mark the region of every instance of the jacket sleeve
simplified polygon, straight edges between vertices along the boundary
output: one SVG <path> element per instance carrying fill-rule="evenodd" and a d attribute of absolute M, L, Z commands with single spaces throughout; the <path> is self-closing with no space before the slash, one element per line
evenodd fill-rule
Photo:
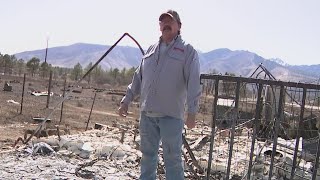
<path fill-rule="evenodd" d="M 189 47 L 191 52 L 188 56 L 187 59 L 184 69 L 184 76 L 186 81 L 187 91 L 187 112 L 192 114 L 196 114 L 198 112 L 199 108 L 199 101 L 201 93 L 200 80 L 200 66 L 198 54 L 196 50 L 191 47 Z"/>
<path fill-rule="evenodd" d="M 142 77 L 141 70 L 142 62 L 139 67 L 136 70 L 133 76 L 131 84 L 129 84 L 126 91 L 126 95 L 122 98 L 121 103 L 123 103 L 127 105 L 129 105 L 136 97 L 140 96 L 141 86 Z"/>

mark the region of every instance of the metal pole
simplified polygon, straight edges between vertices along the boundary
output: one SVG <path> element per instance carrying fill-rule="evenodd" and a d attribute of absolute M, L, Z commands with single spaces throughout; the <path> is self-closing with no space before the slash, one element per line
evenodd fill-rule
<path fill-rule="evenodd" d="M 262 95 L 263 85 L 261 84 L 259 84 L 258 90 L 258 94 L 256 107 L 254 123 L 253 130 L 252 140 L 251 147 L 250 156 L 248 172 L 247 179 L 250 180 L 251 172 L 253 164 L 253 157 L 255 145 L 256 135 L 257 132 L 259 132 L 258 129 L 259 128 L 258 125 L 260 119 L 260 115 L 262 108 L 262 101 L 261 97 Z"/>
<path fill-rule="evenodd" d="M 23 106 L 24 94 L 25 86 L 26 74 L 24 74 L 23 82 L 22 95 L 21 103 L 20 114 L 22 114 Z"/>
<path fill-rule="evenodd" d="M 279 105 L 278 109 L 278 113 L 275 124 L 274 131 L 273 149 L 272 150 L 271 160 L 269 170 L 269 175 L 268 179 L 271 180 L 273 168 L 275 154 L 276 154 L 277 141 L 279 130 L 280 122 L 283 118 L 283 112 L 284 106 L 283 108 L 284 96 L 284 86 L 282 85 L 280 89 Z"/>
<path fill-rule="evenodd" d="M 47 109 L 49 106 L 50 97 L 51 91 L 51 87 L 52 75 L 52 71 L 50 71 L 49 83 L 48 90 L 47 102 L 46 107 Z"/>
<path fill-rule="evenodd" d="M 62 121 L 63 117 L 64 102 L 64 100 L 61 105 L 60 119 L 59 124 L 60 125 Z M 66 85 L 66 77 L 68 76 L 65 76 L 64 84 L 63 93 L 63 99 L 65 97 Z"/>
<path fill-rule="evenodd" d="M 318 138 L 317 154 L 316 155 L 315 164 L 313 168 L 312 180 L 316 180 L 317 178 L 317 171 L 319 167 L 319 159 L 320 151 L 319 153 L 320 149 L 320 138 Z M 318 136 L 320 136 L 320 132 L 318 129 Z"/>
<path fill-rule="evenodd" d="M 86 130 L 87 130 L 90 119 L 93 107 L 94 107 L 95 100 L 96 98 L 96 94 L 98 93 L 95 92 L 93 101 L 92 106 L 90 111 L 89 116 L 86 127 L 85 131 Z"/>
<path fill-rule="evenodd" d="M 48 37 L 47 39 L 47 44 L 45 54 L 45 63 L 47 63 L 47 59 L 48 45 Z"/>
<path fill-rule="evenodd" d="M 240 89 L 240 81 L 237 81 L 236 89 L 235 91 L 236 95 L 235 100 L 235 106 L 233 110 L 232 116 L 232 127 L 230 140 L 229 153 L 228 162 L 227 166 L 226 179 L 229 179 L 230 173 L 231 165 L 233 150 L 234 141 L 235 131 L 235 126 L 236 122 L 238 119 L 238 107 L 239 103 Z"/>
<path fill-rule="evenodd" d="M 297 154 L 299 145 L 300 132 L 300 128 L 304 127 L 303 126 L 303 121 L 305 105 L 306 95 L 306 88 L 303 88 L 303 90 L 302 105 L 300 111 L 300 116 L 298 128 L 296 138 L 296 143 L 294 152 L 293 161 L 291 172 L 290 179 L 291 180 L 294 178 L 294 174 L 296 169 L 297 158 Z"/>
<path fill-rule="evenodd" d="M 182 137 L 183 143 L 186 148 L 189 155 L 192 161 L 193 165 L 197 167 L 199 171 L 199 173 L 203 173 L 204 172 L 202 168 L 198 163 L 198 162 L 195 157 L 187 141 L 188 140 L 186 140 L 184 135 L 182 135 Z"/>
<path fill-rule="evenodd" d="M 77 81 L 74 85 L 74 87 L 77 87 L 80 83 L 95 67 L 103 60 L 105 56 L 109 54 L 114 47 L 126 36 L 129 36 L 138 46 L 142 54 L 144 55 L 144 51 L 140 45 L 130 34 L 126 33 L 125 33 L 119 38 L 116 43 L 110 47 L 88 71 L 83 75 L 81 79 Z M 47 115 L 42 123 L 38 125 L 38 126 L 34 132 L 28 137 L 24 143 L 24 144 L 28 143 L 38 130 L 41 129 L 41 128 L 47 120 L 49 118 L 50 118 L 53 113 L 62 102 L 65 101 L 68 96 L 66 95 L 63 99 L 53 106 L 53 108 L 51 112 Z M 70 90 L 71 93 L 74 89 L 74 88 Z"/>
<path fill-rule="evenodd" d="M 217 116 L 217 106 L 219 85 L 219 81 L 217 78 L 215 81 L 215 92 L 213 106 L 213 111 L 211 129 L 210 146 L 209 155 L 207 171 L 207 180 L 211 179 L 210 178 L 211 165 L 212 161 L 212 156 L 214 140 L 215 128 L 215 124 Z"/>

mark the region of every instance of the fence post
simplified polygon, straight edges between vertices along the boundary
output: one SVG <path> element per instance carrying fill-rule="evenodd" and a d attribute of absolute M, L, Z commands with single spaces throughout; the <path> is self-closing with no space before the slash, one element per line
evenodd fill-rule
<path fill-rule="evenodd" d="M 250 180 L 251 172 L 253 164 L 253 157 L 255 145 L 256 135 L 257 132 L 259 132 L 259 121 L 261 117 L 260 116 L 262 108 L 262 95 L 263 85 L 261 84 L 259 84 L 258 91 L 257 101 L 255 113 L 255 116 L 253 130 L 252 140 L 250 153 L 249 168 L 248 166 L 247 180 Z"/>
<path fill-rule="evenodd" d="M 319 163 L 320 149 L 320 138 L 318 139 L 317 152 L 315 162 L 315 164 L 313 168 L 312 180 L 316 180 L 317 178 L 317 172 L 319 167 Z M 318 135 L 320 135 L 320 130 L 318 130 Z"/>
<path fill-rule="evenodd" d="M 276 154 L 277 143 L 278 133 L 279 133 L 280 121 L 283 120 L 284 101 L 284 87 L 282 84 L 280 90 L 279 105 L 278 107 L 277 118 L 275 119 L 276 123 L 275 121 L 274 133 L 273 146 L 272 150 L 271 159 L 269 170 L 269 175 L 268 179 L 271 180 L 273 168 L 275 154 Z"/>
<path fill-rule="evenodd" d="M 86 127 L 85 131 L 86 130 L 87 130 L 90 119 L 93 107 L 95 102 L 96 96 L 96 92 L 95 92 L 93 101 L 92 105 L 89 116 Z"/>
<path fill-rule="evenodd" d="M 47 109 L 49 106 L 50 97 L 51 91 L 51 87 L 52 75 L 52 71 L 50 71 L 49 83 L 48 90 L 47 102 L 46 107 Z"/>
<path fill-rule="evenodd" d="M 219 78 L 215 79 L 215 85 L 214 90 L 215 90 L 213 106 L 213 111 L 211 128 L 210 145 L 209 155 L 207 171 L 207 180 L 211 179 L 210 178 L 210 175 L 212 159 L 213 146 L 214 142 L 215 126 L 217 115 L 217 104 L 218 98 L 219 82 Z"/>
<path fill-rule="evenodd" d="M 302 103 L 300 111 L 300 117 L 298 127 L 296 138 L 296 142 L 294 154 L 293 158 L 293 162 L 291 171 L 290 180 L 292 180 L 293 179 L 296 167 L 297 159 L 297 154 L 299 145 L 300 133 L 300 129 L 303 125 L 303 119 L 305 106 L 306 94 L 306 88 L 303 88 L 303 92 Z"/>
<path fill-rule="evenodd" d="M 235 102 L 235 106 L 232 112 L 232 125 L 230 141 L 229 152 L 228 164 L 227 165 L 226 179 L 229 179 L 230 173 L 231 165 L 233 150 L 234 141 L 235 131 L 235 125 L 238 120 L 238 110 L 240 95 L 240 81 L 238 80 L 236 85 L 236 89 L 235 94 L 236 92 Z"/>
<path fill-rule="evenodd" d="M 64 100 L 61 104 L 60 118 L 59 125 L 61 124 L 63 117 L 64 102 Z M 65 97 L 66 85 L 66 78 L 65 76 L 64 82 L 63 95 L 63 99 Z"/>
<path fill-rule="evenodd" d="M 24 94 L 25 86 L 26 74 L 24 74 L 23 82 L 22 95 L 21 103 L 20 114 L 22 114 L 23 106 Z"/>

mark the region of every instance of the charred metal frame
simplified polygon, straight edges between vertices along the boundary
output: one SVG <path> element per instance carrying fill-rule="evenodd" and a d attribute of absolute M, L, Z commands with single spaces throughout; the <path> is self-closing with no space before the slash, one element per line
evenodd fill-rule
<path fill-rule="evenodd" d="M 207 171 L 206 179 L 210 179 L 210 175 L 213 152 L 213 149 L 215 130 L 217 115 L 217 106 L 219 90 L 219 81 L 222 80 L 229 81 L 237 83 L 236 88 L 236 93 L 234 111 L 234 115 L 232 119 L 231 136 L 229 150 L 229 155 L 227 168 L 226 179 L 229 179 L 232 157 L 232 153 L 234 140 L 235 126 L 235 122 L 238 117 L 238 109 L 240 89 L 240 83 L 249 83 L 256 84 L 258 88 L 258 95 L 256 105 L 254 121 L 252 141 L 251 145 L 249 165 L 246 176 L 246 179 L 250 179 L 251 172 L 253 167 L 253 156 L 254 146 L 256 139 L 258 124 L 259 115 L 262 109 L 262 95 L 263 85 L 280 86 L 280 91 L 278 113 L 276 117 L 274 127 L 273 146 L 273 150 L 271 155 L 271 159 L 269 175 L 269 179 L 271 179 L 275 156 L 280 122 L 283 118 L 283 114 L 284 106 L 283 99 L 286 92 L 285 89 L 287 87 L 302 88 L 303 92 L 302 102 L 300 111 L 299 122 L 299 126 L 303 125 L 302 124 L 304 114 L 306 97 L 306 93 L 308 89 L 320 90 L 320 85 L 314 84 L 302 83 L 290 82 L 286 82 L 273 80 L 259 79 L 240 77 L 206 74 L 201 74 L 200 79 L 202 84 L 202 80 L 214 80 L 214 95 L 212 115 L 210 144 L 208 164 Z M 290 179 L 293 179 L 296 167 L 299 141 L 299 132 L 296 139 L 296 145 L 294 151 L 293 162 Z M 320 145 L 320 140 L 319 138 L 318 149 L 316 156 L 315 165 L 313 169 L 312 176 L 312 180 L 316 179 L 317 170 L 319 165 Z"/>

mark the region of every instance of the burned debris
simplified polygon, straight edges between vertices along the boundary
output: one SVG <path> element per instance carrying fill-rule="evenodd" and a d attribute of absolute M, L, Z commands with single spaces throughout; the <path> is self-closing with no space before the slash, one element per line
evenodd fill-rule
<path fill-rule="evenodd" d="M 70 135 L 62 135 L 60 139 L 56 136 L 47 137 L 33 140 L 29 145 L 20 147 L 6 154 L 0 153 L 1 158 L 0 162 L 7 164 L 0 167 L 0 178 L 6 178 L 10 177 L 19 178 L 64 178 L 99 178 L 134 179 L 138 178 L 139 164 L 139 160 L 141 157 L 141 153 L 130 146 L 133 145 L 133 134 L 127 131 L 125 139 L 121 137 L 122 129 L 115 127 L 103 125 L 105 127 L 100 130 L 90 130 L 80 134 Z M 23 170 L 21 168 L 27 165 L 30 165 Z M 120 143 L 121 138 L 125 142 Z"/>
<path fill-rule="evenodd" d="M 210 139 L 215 139 L 210 142 L 213 147 L 205 154 L 209 155 L 207 167 L 207 174 L 206 178 L 210 179 L 212 172 L 223 172 L 223 179 L 231 179 L 236 176 L 248 179 L 310 179 L 319 178 L 318 166 L 319 154 L 319 128 L 320 106 L 319 101 L 320 85 L 277 81 L 270 79 L 259 79 L 214 75 L 206 75 L 202 74 L 202 79 L 204 90 L 207 94 L 202 103 L 206 104 L 213 103 L 212 110 L 213 117 L 211 126 L 213 127 Z M 224 152 L 220 152 L 224 144 L 228 146 Z M 224 154 L 224 159 L 219 158 L 219 154 Z M 216 167 L 219 163 L 223 162 L 221 166 Z M 210 102 L 205 98 L 211 97 Z M 226 90 L 226 86 L 232 89 Z"/>
<path fill-rule="evenodd" d="M 5 80 L 3 91 L 12 91 L 12 86 L 6 81 Z"/>
<path fill-rule="evenodd" d="M 184 144 L 183 155 L 186 179 L 316 179 L 320 178 L 319 159 L 319 138 L 320 116 L 319 85 L 285 82 L 271 80 L 234 77 L 215 75 L 202 75 L 203 94 L 200 105 L 200 111 L 196 128 L 184 131 Z M 27 135 L 35 134 L 29 143 L 23 136 L 17 140 L 15 148 L 6 152 L 0 152 L 0 179 L 12 178 L 16 179 L 25 178 L 78 179 L 82 178 L 99 179 L 137 179 L 139 175 L 139 165 L 141 154 L 139 150 L 140 142 L 138 121 L 133 116 L 128 123 L 129 116 L 127 122 L 117 119 L 110 124 L 95 123 L 94 128 L 78 134 L 70 134 L 70 130 L 62 124 L 56 127 L 44 127 L 36 132 L 33 128 Z M 157 177 L 164 180 L 164 164 L 162 154 L 162 149 L 160 149 L 160 158 Z M 39 123 L 45 121 L 49 122 L 49 118 L 39 118 Z M 113 96 L 110 101 L 118 103 L 116 96 Z M 117 91 L 110 91 L 113 95 L 122 95 Z"/>

